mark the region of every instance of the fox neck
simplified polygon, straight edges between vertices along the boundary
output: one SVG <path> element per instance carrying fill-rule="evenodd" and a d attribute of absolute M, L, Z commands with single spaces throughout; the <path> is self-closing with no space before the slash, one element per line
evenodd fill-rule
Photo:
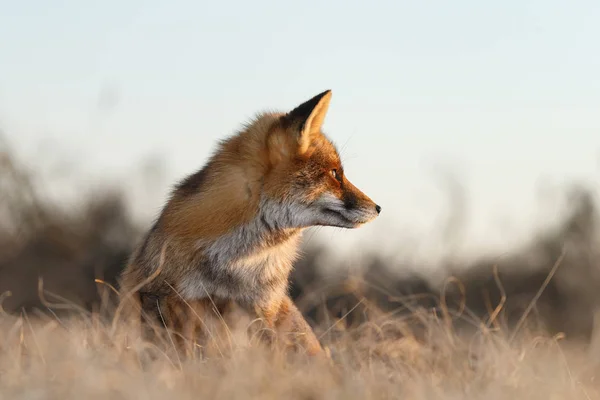
<path fill-rule="evenodd" d="M 295 206 L 291 204 L 281 203 L 262 197 L 257 214 L 248 222 L 236 228 L 209 243 L 199 239 L 198 244 L 206 249 L 207 256 L 214 262 L 227 264 L 248 256 L 288 244 L 288 251 L 296 251 L 298 239 L 304 229 L 298 223 L 299 214 L 295 213 Z"/>
<path fill-rule="evenodd" d="M 287 290 L 289 275 L 298 252 L 298 246 L 302 228 L 290 227 L 289 222 L 293 215 L 266 200 L 261 204 L 260 211 L 248 222 L 215 239 L 209 240 L 198 240 L 196 244 L 207 267 L 195 270 L 190 277 L 184 277 L 180 284 L 181 294 L 190 298 L 200 298 L 209 295 L 214 295 L 226 298 L 233 298 L 248 304 L 267 299 L 274 294 L 281 296 Z"/>

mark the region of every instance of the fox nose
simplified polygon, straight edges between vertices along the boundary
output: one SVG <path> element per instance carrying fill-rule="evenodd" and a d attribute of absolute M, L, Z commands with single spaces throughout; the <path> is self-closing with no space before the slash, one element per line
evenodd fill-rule
<path fill-rule="evenodd" d="M 381 206 L 377 205 L 375 207 L 377 214 L 380 214 L 381 210 Z"/>

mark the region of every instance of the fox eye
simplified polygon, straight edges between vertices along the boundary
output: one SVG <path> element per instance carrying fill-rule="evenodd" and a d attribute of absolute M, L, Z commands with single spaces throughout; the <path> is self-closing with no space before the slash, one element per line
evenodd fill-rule
<path fill-rule="evenodd" d="M 337 180 L 337 181 L 341 181 L 341 177 L 337 170 L 338 169 L 332 169 L 330 172 L 333 178 Z"/>

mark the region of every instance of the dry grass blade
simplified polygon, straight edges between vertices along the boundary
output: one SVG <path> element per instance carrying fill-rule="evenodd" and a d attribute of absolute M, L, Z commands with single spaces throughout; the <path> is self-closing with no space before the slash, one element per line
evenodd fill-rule
<path fill-rule="evenodd" d="M 547 286 L 553 277 L 556 271 L 561 264 L 566 254 L 566 249 L 564 248 L 556 261 L 539 289 L 534 297 L 525 310 L 517 323 L 511 336 L 509 341 L 512 342 L 517 335 L 520 329 L 527 319 L 527 318 Z"/>
<path fill-rule="evenodd" d="M 498 272 L 498 266 L 496 263 L 493 268 L 493 273 L 494 281 L 500 291 L 501 297 L 499 304 L 498 304 L 490 315 L 488 322 L 485 324 L 488 329 L 492 324 L 495 324 L 496 328 L 500 328 L 499 327 L 496 320 L 503 308 L 506 302 L 507 298 L 506 292 L 499 277 Z"/>

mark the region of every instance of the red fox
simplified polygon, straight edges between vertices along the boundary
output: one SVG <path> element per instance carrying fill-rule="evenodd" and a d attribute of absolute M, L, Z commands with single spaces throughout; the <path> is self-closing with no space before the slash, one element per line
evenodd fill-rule
<path fill-rule="evenodd" d="M 297 349 L 303 348 L 307 353 L 313 355 L 323 352 L 321 344 L 287 293 L 289 276 L 295 260 L 301 234 L 305 229 L 314 226 L 356 228 L 374 219 L 380 214 L 381 208 L 347 179 L 336 148 L 321 131 L 332 94 L 328 89 L 286 113 L 262 113 L 236 134 L 222 141 L 205 166 L 176 185 L 166 205 L 139 247 L 134 251 L 122 275 L 121 289 L 130 293 L 139 311 L 163 325 L 179 331 L 182 337 L 194 337 L 202 328 L 196 321 L 208 308 L 224 314 L 232 303 L 263 321 L 269 330 Z"/>

